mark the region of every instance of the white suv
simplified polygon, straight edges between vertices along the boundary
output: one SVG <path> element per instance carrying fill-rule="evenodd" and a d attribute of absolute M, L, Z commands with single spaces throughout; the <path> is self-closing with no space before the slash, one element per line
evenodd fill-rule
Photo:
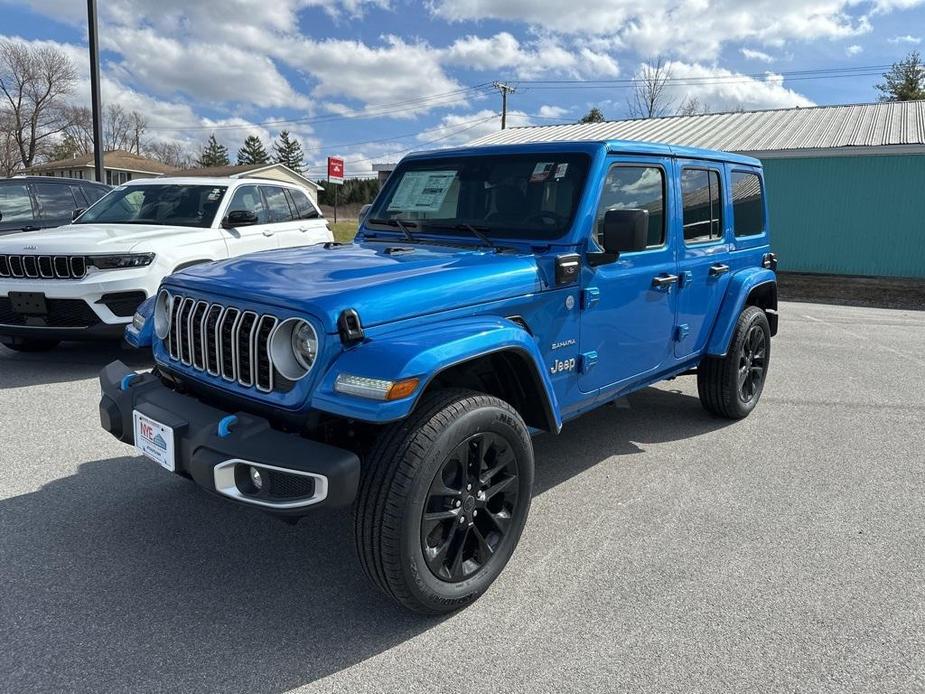
<path fill-rule="evenodd" d="M 140 302 L 155 293 L 163 277 L 191 265 L 269 249 L 324 243 L 334 240 L 327 223 L 301 187 L 263 179 L 189 178 L 161 178 L 134 181 L 113 190 L 64 227 L 0 237 L 0 343 L 19 351 L 38 351 L 53 348 L 60 340 L 78 340 L 121 336 Z"/>

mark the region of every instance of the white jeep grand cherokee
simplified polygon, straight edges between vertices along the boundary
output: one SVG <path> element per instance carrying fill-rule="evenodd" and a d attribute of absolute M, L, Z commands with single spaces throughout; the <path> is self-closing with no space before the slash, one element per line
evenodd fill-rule
<path fill-rule="evenodd" d="M 261 179 L 193 178 L 161 178 L 134 181 L 116 188 L 77 217 L 71 224 L 55 229 L 23 233 L 0 238 L 0 343 L 19 351 L 38 351 L 52 348 L 62 340 L 80 340 L 121 336 L 141 301 L 155 293 L 163 277 L 191 265 L 269 249 L 332 242 L 332 234 L 319 210 L 300 187 Z"/>

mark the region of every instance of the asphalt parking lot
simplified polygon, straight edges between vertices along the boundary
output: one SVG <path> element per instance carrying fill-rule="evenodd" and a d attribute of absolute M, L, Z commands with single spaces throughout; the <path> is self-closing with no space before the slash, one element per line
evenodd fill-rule
<path fill-rule="evenodd" d="M 423 619 L 393 607 L 368 586 L 353 554 L 348 513 L 322 512 L 296 527 L 212 499 L 110 438 L 98 427 L 96 372 L 114 357 L 144 367 L 144 356 L 110 347 L 70 346 L 48 355 L 17 355 L 0 347 L 0 687 L 3 691 L 416 692 L 769 691 L 906 692 L 925 688 L 925 313 L 787 303 L 782 306 L 781 334 L 773 342 L 769 383 L 754 415 L 735 424 L 707 416 L 698 404 L 694 379 L 684 378 L 646 390 L 570 424 L 560 437 L 537 437 L 536 498 L 519 550 L 495 586 L 473 607 L 444 619 Z"/>

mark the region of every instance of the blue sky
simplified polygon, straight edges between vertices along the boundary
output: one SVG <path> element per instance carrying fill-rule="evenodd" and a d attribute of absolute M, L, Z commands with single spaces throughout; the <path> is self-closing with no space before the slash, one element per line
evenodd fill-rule
<path fill-rule="evenodd" d="M 459 144 L 499 127 L 500 97 L 486 84 L 500 79 L 518 86 L 509 102 L 511 124 L 568 122 L 598 104 L 608 118 L 626 118 L 629 87 L 612 81 L 631 79 L 657 55 L 667 60 L 675 82 L 669 91 L 675 107 L 692 97 L 709 110 L 772 108 L 875 101 L 878 75 L 859 72 L 838 78 L 832 72 L 797 75 L 801 72 L 891 64 L 925 41 L 925 0 L 617 0 L 433 0 L 423 3 L 393 0 L 101 0 L 101 29 L 104 63 L 104 100 L 146 113 L 150 139 L 179 141 L 193 150 L 213 132 L 234 152 L 248 133 L 271 139 L 284 127 L 301 138 L 312 172 L 329 153 L 345 156 L 350 174 L 368 171 L 373 162 L 394 160 L 408 149 Z M 0 36 L 59 45 L 86 71 L 85 3 L 81 0 L 0 0 Z M 76 102 L 88 102 L 86 78 L 73 97 Z"/>

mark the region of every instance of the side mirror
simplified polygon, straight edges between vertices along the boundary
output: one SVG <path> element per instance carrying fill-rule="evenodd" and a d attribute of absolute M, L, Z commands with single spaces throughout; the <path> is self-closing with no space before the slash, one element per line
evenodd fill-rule
<path fill-rule="evenodd" d="M 649 219 L 648 210 L 636 209 L 629 210 L 610 210 L 605 213 L 603 228 L 603 245 L 606 253 L 618 255 L 624 252 L 644 251 L 647 246 Z"/>
<path fill-rule="evenodd" d="M 360 209 L 358 217 L 359 217 L 359 222 L 362 223 L 369 211 L 372 206 L 371 202 L 363 205 Z"/>
<path fill-rule="evenodd" d="M 85 210 L 85 208 L 77 208 L 72 211 L 71 220 L 72 221 L 76 220 Z"/>
<path fill-rule="evenodd" d="M 232 210 L 225 218 L 222 222 L 222 227 L 228 229 L 257 224 L 258 220 L 256 212 L 249 210 Z"/>

